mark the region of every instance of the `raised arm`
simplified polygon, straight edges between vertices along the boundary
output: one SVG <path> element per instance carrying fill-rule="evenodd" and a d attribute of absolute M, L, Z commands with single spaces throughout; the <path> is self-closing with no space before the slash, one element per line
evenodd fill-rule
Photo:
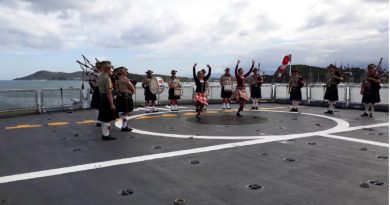
<path fill-rule="evenodd" d="M 197 63 L 194 63 L 193 70 L 193 77 L 195 82 L 198 82 L 199 80 L 197 77 L 196 73 L 196 69 Z"/>
<path fill-rule="evenodd" d="M 252 72 L 254 67 L 255 62 L 256 61 L 252 60 L 252 65 L 249 71 L 244 75 L 246 79 Z"/>
<path fill-rule="evenodd" d="M 238 73 L 238 68 L 240 61 L 241 60 L 238 60 L 235 68 L 235 76 L 236 78 L 240 75 Z"/>
<path fill-rule="evenodd" d="M 209 64 L 207 64 L 208 70 L 209 70 L 207 76 L 205 77 L 205 81 L 208 80 L 208 79 L 211 75 L 211 68 Z"/>

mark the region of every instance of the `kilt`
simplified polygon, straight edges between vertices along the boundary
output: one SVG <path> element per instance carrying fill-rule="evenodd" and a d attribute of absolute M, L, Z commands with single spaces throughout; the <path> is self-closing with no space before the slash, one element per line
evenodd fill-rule
<path fill-rule="evenodd" d="M 295 86 L 291 88 L 290 96 L 290 100 L 296 101 L 297 100 L 302 100 L 302 97 L 301 88 L 297 86 Z"/>
<path fill-rule="evenodd" d="M 98 87 L 93 90 L 93 91 L 91 103 L 91 108 L 95 109 L 99 109 L 99 106 L 100 96 Z"/>
<path fill-rule="evenodd" d="M 368 89 L 363 95 L 362 99 L 362 103 L 368 104 L 369 103 L 376 103 L 380 102 L 380 97 L 379 90 L 377 89 Z"/>
<path fill-rule="evenodd" d="M 236 90 L 231 97 L 231 100 L 236 101 L 244 100 L 245 101 L 249 101 L 249 98 L 246 92 L 245 87 L 244 89 L 238 88 Z"/>
<path fill-rule="evenodd" d="M 156 94 L 151 93 L 150 88 L 151 87 L 147 86 L 144 91 L 145 99 L 145 101 L 155 101 L 157 99 Z"/>
<path fill-rule="evenodd" d="M 110 105 L 107 97 L 106 94 L 102 94 L 100 97 L 99 112 L 98 116 L 98 120 L 102 122 L 109 122 L 114 120 L 117 118 L 119 118 L 119 115 L 117 111 L 115 109 L 115 111 L 110 108 Z"/>
<path fill-rule="evenodd" d="M 169 88 L 168 95 L 169 93 L 168 98 L 169 100 L 178 99 L 180 99 L 180 96 L 175 96 L 174 94 L 174 90 L 176 89 L 172 88 Z"/>
<path fill-rule="evenodd" d="M 194 95 L 194 100 L 195 102 L 199 102 L 203 104 L 208 105 L 207 93 L 205 92 L 196 92 Z"/>
<path fill-rule="evenodd" d="M 129 93 L 119 93 L 117 96 L 116 101 L 115 101 L 118 112 L 129 112 L 133 111 L 133 102 L 132 95 Z"/>
<path fill-rule="evenodd" d="M 230 90 L 231 91 L 226 91 L 224 90 L 224 86 L 222 86 L 221 91 L 221 98 L 230 98 L 231 97 L 233 92 Z"/>
<path fill-rule="evenodd" d="M 261 86 L 251 86 L 251 98 L 261 98 Z"/>
<path fill-rule="evenodd" d="M 327 86 L 326 91 L 324 96 L 324 100 L 325 99 L 329 101 L 338 101 L 338 94 L 337 85 L 332 86 L 328 87 Z"/>

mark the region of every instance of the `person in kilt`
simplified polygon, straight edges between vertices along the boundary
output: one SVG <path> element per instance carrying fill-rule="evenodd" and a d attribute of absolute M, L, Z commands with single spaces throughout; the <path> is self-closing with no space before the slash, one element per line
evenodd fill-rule
<path fill-rule="evenodd" d="M 263 78 L 262 77 L 258 72 L 258 68 L 254 68 L 253 71 L 253 75 L 251 76 L 249 81 L 250 85 L 250 92 L 253 103 L 252 110 L 258 110 L 259 102 L 261 98 L 261 86 L 263 82 Z"/>
<path fill-rule="evenodd" d="M 302 99 L 302 97 L 301 88 L 302 88 L 304 84 L 304 80 L 302 76 L 299 76 L 299 73 L 297 69 L 293 69 L 292 72 L 292 74 L 289 80 L 288 89 L 289 89 L 290 99 L 292 102 L 292 110 L 291 108 L 290 112 L 298 112 L 298 107 L 299 101 L 303 100 Z"/>
<path fill-rule="evenodd" d="M 133 101 L 132 96 L 135 92 L 135 88 L 134 86 L 130 81 L 127 76 L 128 72 L 127 73 L 128 69 L 124 67 L 119 67 L 117 72 L 119 77 L 117 81 L 116 82 L 116 88 L 117 92 L 116 105 L 117 109 L 121 114 L 122 123 L 121 130 L 123 132 L 127 132 L 132 131 L 132 129 L 128 127 L 128 118 L 129 114 L 133 111 Z"/>
<path fill-rule="evenodd" d="M 208 102 L 206 90 L 206 82 L 209 78 L 211 74 L 211 69 L 210 65 L 207 64 L 209 71 L 206 77 L 202 71 L 198 71 L 196 74 L 196 69 L 197 63 L 195 63 L 193 67 L 193 76 L 196 86 L 196 90 L 194 96 L 194 103 L 196 107 L 196 112 L 197 112 L 196 116 L 197 120 L 200 120 L 200 113 L 202 112 L 205 105 L 208 105 Z"/>
<path fill-rule="evenodd" d="M 113 86 L 109 75 L 113 67 L 110 61 L 101 61 L 100 65 L 102 69 L 102 73 L 99 77 L 98 84 L 100 96 L 99 107 L 99 112 L 98 119 L 102 124 L 101 129 L 102 127 L 102 140 L 115 140 L 116 138 L 110 136 L 111 122 L 112 121 L 119 117 L 114 104 L 113 99 L 112 90 Z"/>
<path fill-rule="evenodd" d="M 362 102 L 364 105 L 364 113 L 360 116 L 365 117 L 373 117 L 374 107 L 375 103 L 381 102 L 380 101 L 380 96 L 379 91 L 381 87 L 380 84 L 380 78 L 377 72 L 376 71 L 376 65 L 370 63 L 367 67 L 368 72 L 367 77 L 363 82 L 361 92 L 362 98 Z"/>
<path fill-rule="evenodd" d="M 328 100 L 329 108 L 325 113 L 326 114 L 333 114 L 336 101 L 338 101 L 338 94 L 337 85 L 344 79 L 340 76 L 342 75 L 336 70 L 336 66 L 332 64 L 331 64 L 326 68 L 328 68 L 328 72 L 326 76 L 326 89 L 324 97 L 325 100 Z"/>
<path fill-rule="evenodd" d="M 99 105 L 100 95 L 99 93 L 98 82 L 100 74 L 102 71 L 100 66 L 100 62 L 96 62 L 95 66 L 96 68 L 96 72 L 90 73 L 89 74 L 89 83 L 92 93 L 91 105 L 89 106 L 93 109 L 94 109 L 98 110 L 96 112 L 98 116 Z M 96 125 L 96 126 L 100 127 L 101 125 L 101 123 L 98 119 Z"/>
<path fill-rule="evenodd" d="M 152 76 L 153 71 L 149 70 L 145 72 L 146 74 L 146 75 L 142 83 L 142 87 L 144 88 L 145 101 L 146 113 L 149 113 L 150 107 L 152 112 L 158 112 L 155 106 L 156 106 L 156 102 L 157 98 L 155 93 L 154 95 L 150 90 L 150 84 L 153 77 Z"/>
<path fill-rule="evenodd" d="M 171 73 L 171 77 L 169 78 L 168 85 L 169 87 L 168 98 L 170 101 L 171 107 L 171 111 L 178 111 L 178 99 L 180 99 L 180 95 L 175 95 L 175 89 L 180 88 L 181 88 L 181 85 L 179 79 L 176 75 L 177 71 L 176 70 L 172 70 Z"/>
<path fill-rule="evenodd" d="M 255 61 L 252 60 L 252 65 L 249 71 L 245 74 L 243 68 L 238 68 L 240 61 L 239 59 L 235 68 L 235 76 L 237 83 L 236 89 L 231 98 L 233 100 L 237 102 L 239 102 L 239 108 L 237 112 L 236 111 L 236 116 L 241 116 L 240 112 L 243 111 L 245 104 L 245 103 L 249 101 L 249 98 L 246 92 L 245 85 L 245 79 L 249 76 L 252 71 L 253 70 Z"/>
<path fill-rule="evenodd" d="M 220 77 L 221 93 L 221 97 L 223 100 L 223 104 L 222 109 L 231 109 L 230 104 L 230 98 L 232 95 L 233 82 L 233 78 L 230 73 L 230 68 L 226 68 L 225 70 L 225 74 L 224 74 Z"/>

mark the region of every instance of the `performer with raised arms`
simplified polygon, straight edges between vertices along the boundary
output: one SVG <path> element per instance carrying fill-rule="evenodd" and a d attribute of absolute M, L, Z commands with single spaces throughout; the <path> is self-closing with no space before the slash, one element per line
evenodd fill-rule
<path fill-rule="evenodd" d="M 239 108 L 236 114 L 238 116 L 243 116 L 239 113 L 244 110 L 245 103 L 249 101 L 249 98 L 246 92 L 245 87 L 245 79 L 249 76 L 252 71 L 254 67 L 255 62 L 256 61 L 252 60 L 252 65 L 249 71 L 245 74 L 243 68 L 238 68 L 240 61 L 239 59 L 235 68 L 235 75 L 237 83 L 236 91 L 234 93 L 231 98 L 232 99 L 239 103 Z"/>
<path fill-rule="evenodd" d="M 196 84 L 196 90 L 194 96 L 194 101 L 196 108 L 196 112 L 197 112 L 196 116 L 197 120 L 200 120 L 200 114 L 203 110 L 204 106 L 208 104 L 208 102 L 206 90 L 206 82 L 209 78 L 211 74 L 211 69 L 210 65 L 207 64 L 209 71 L 206 77 L 202 71 L 198 71 L 196 74 L 196 69 L 197 63 L 195 63 L 193 67 L 193 77 Z"/>
<path fill-rule="evenodd" d="M 291 108 L 290 112 L 298 112 L 298 107 L 299 101 L 303 100 L 302 99 L 302 97 L 301 88 L 302 88 L 304 84 L 304 80 L 302 76 L 299 76 L 299 71 L 296 69 L 294 69 L 293 68 L 291 77 L 290 77 L 288 86 L 289 86 L 290 99 L 292 102 L 292 110 Z"/>
<path fill-rule="evenodd" d="M 230 104 L 230 98 L 232 95 L 233 82 L 233 78 L 230 73 L 230 68 L 226 68 L 225 70 L 225 74 L 224 74 L 220 77 L 221 93 L 221 97 L 223 100 L 223 105 L 222 109 L 231 109 Z"/>
<path fill-rule="evenodd" d="M 381 87 L 380 84 L 380 78 L 378 74 L 375 69 L 377 66 L 373 64 L 369 64 L 367 67 L 368 72 L 367 77 L 364 81 L 362 85 L 361 96 L 362 94 L 362 102 L 364 105 L 364 113 L 360 116 L 365 117 L 373 117 L 374 107 L 375 103 L 381 102 L 380 101 L 380 96 L 379 91 Z M 369 114 L 367 113 L 370 112 Z"/>
<path fill-rule="evenodd" d="M 336 101 L 338 101 L 338 94 L 337 85 L 344 79 L 340 76 L 342 75 L 336 70 L 336 66 L 332 64 L 331 64 L 326 68 L 328 68 L 328 72 L 326 76 L 326 90 L 325 94 L 324 99 L 328 100 L 329 106 L 328 112 L 327 110 L 325 113 L 326 114 L 333 114 Z"/>
<path fill-rule="evenodd" d="M 251 96 L 253 103 L 253 105 L 251 109 L 255 109 L 258 110 L 258 103 L 261 98 L 261 86 L 263 82 L 263 78 L 262 77 L 258 72 L 258 68 L 254 68 L 253 70 L 253 74 L 250 78 L 249 83 L 250 81 L 250 90 Z"/>
<path fill-rule="evenodd" d="M 155 106 L 156 104 L 156 98 L 157 100 L 156 94 L 153 94 L 150 90 L 150 84 L 152 79 L 152 75 L 153 71 L 149 70 L 145 72 L 146 74 L 146 75 L 142 83 L 142 86 L 144 89 L 146 113 L 149 113 L 150 111 L 149 112 L 150 108 L 152 112 L 158 112 Z"/>
<path fill-rule="evenodd" d="M 171 76 L 168 81 L 169 91 L 168 95 L 169 94 L 168 98 L 170 101 L 171 107 L 171 111 L 178 111 L 178 99 L 180 99 L 181 93 L 181 85 L 179 79 L 176 75 L 177 71 L 176 70 L 172 70 L 171 72 Z"/>
<path fill-rule="evenodd" d="M 118 80 L 116 82 L 117 92 L 116 105 L 118 112 L 122 112 L 121 113 L 122 124 L 121 131 L 126 132 L 132 131 L 132 129 L 128 127 L 127 122 L 128 122 L 127 118 L 129 115 L 132 110 L 133 112 L 133 101 L 132 96 L 135 92 L 135 88 L 134 86 L 127 77 L 128 72 L 128 69 L 124 67 L 119 67 L 117 72 L 119 76 Z"/>
<path fill-rule="evenodd" d="M 99 91 L 100 95 L 99 112 L 98 120 L 102 122 L 102 140 L 115 140 L 116 138 L 110 136 L 111 122 L 112 121 L 119 117 L 114 104 L 112 92 L 113 86 L 109 75 L 110 75 L 111 70 L 113 67 L 110 61 L 101 61 L 100 65 L 102 69 L 102 73 L 99 78 L 98 83 Z"/>

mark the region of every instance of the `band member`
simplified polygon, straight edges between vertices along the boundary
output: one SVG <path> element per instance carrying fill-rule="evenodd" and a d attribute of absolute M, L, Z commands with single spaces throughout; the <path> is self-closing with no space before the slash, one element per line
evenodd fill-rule
<path fill-rule="evenodd" d="M 118 75 L 119 77 L 116 83 L 117 95 L 116 101 L 116 105 L 118 112 L 122 112 L 121 113 L 122 124 L 121 131 L 126 132 L 132 131 L 132 129 L 128 127 L 127 121 L 128 123 L 128 117 L 130 112 L 133 111 L 133 101 L 132 96 L 135 92 L 135 88 L 134 86 L 127 77 L 128 72 L 128 69 L 124 67 L 119 67 L 118 70 Z"/>
<path fill-rule="evenodd" d="M 113 66 L 112 66 L 110 61 L 103 61 L 100 63 L 101 69 L 102 67 L 102 72 L 99 78 L 98 83 L 99 90 L 100 96 L 99 111 L 98 120 L 102 122 L 102 140 L 115 140 L 116 138 L 110 136 L 111 122 L 112 121 L 119 117 L 115 106 L 113 101 L 112 88 L 113 88 L 111 80 L 109 75 Z"/>
<path fill-rule="evenodd" d="M 301 75 L 300 77 L 297 69 L 293 69 L 292 72 L 292 74 L 289 80 L 289 87 L 290 99 L 292 102 L 292 109 L 289 111 L 294 112 L 298 112 L 298 107 L 299 101 L 303 100 L 302 99 L 302 96 L 301 89 L 305 83 L 303 78 Z"/>
<path fill-rule="evenodd" d="M 211 69 L 210 65 L 207 65 L 209 71 L 206 77 L 202 71 L 198 71 L 196 74 L 196 69 L 197 63 L 195 63 L 193 67 L 193 77 L 196 84 L 196 90 L 194 96 L 194 100 L 196 108 L 196 112 L 197 112 L 196 116 L 197 120 L 200 120 L 200 114 L 203 110 L 205 104 L 206 106 L 208 103 L 207 95 L 206 90 L 206 82 L 209 78 L 211 74 Z"/>
<path fill-rule="evenodd" d="M 147 72 L 146 70 L 146 75 L 142 83 L 142 87 L 144 88 L 145 100 L 146 113 L 149 113 L 150 109 L 151 109 L 152 112 L 158 112 L 155 106 L 156 106 L 156 98 L 157 100 L 156 94 L 151 93 L 150 88 L 150 84 L 152 79 L 152 75 L 153 71 L 149 70 Z"/>
<path fill-rule="evenodd" d="M 169 94 L 168 98 L 170 101 L 171 107 L 171 111 L 178 111 L 178 99 L 180 99 L 180 95 L 175 95 L 175 89 L 181 88 L 181 85 L 179 79 L 176 75 L 177 71 L 176 70 L 172 70 L 171 73 L 171 77 L 170 77 L 168 82 L 169 90 Z"/>
<path fill-rule="evenodd" d="M 250 90 L 251 96 L 253 103 L 253 105 L 251 109 L 255 109 L 258 110 L 258 103 L 261 98 L 261 86 L 263 82 L 263 80 L 262 76 L 258 73 L 258 69 L 256 68 L 253 69 L 253 74 L 250 78 L 249 83 L 250 81 Z"/>
<path fill-rule="evenodd" d="M 98 81 L 100 74 L 102 71 L 101 67 L 100 66 L 100 62 L 96 62 L 95 66 L 97 72 L 90 72 L 88 76 L 89 76 L 89 83 L 92 93 L 91 108 L 95 109 L 97 110 L 97 114 L 98 116 L 99 105 L 99 101 L 100 97 L 99 92 Z M 101 125 L 101 123 L 98 119 L 96 125 L 96 126 L 100 127 Z"/>
<path fill-rule="evenodd" d="M 243 68 L 238 68 L 240 61 L 239 59 L 235 68 L 235 75 L 237 83 L 236 90 L 233 94 L 231 98 L 233 100 L 237 102 L 239 102 L 239 108 L 236 114 L 237 116 L 241 116 L 240 112 L 243 111 L 244 107 L 246 102 L 249 101 L 249 98 L 246 92 L 245 85 L 245 79 L 249 76 L 252 71 L 253 70 L 255 61 L 252 60 L 252 65 L 249 71 L 245 74 Z"/>
<path fill-rule="evenodd" d="M 336 71 L 336 66 L 332 64 L 331 64 L 326 68 L 328 68 L 328 72 L 326 78 L 326 90 L 325 94 L 324 99 L 328 100 L 329 106 L 328 112 L 327 110 L 325 113 L 326 114 L 333 114 L 335 105 L 335 102 L 338 101 L 338 93 L 337 86 L 343 79 L 338 71 Z"/>
<path fill-rule="evenodd" d="M 363 103 L 365 107 L 364 113 L 360 116 L 365 117 L 373 117 L 374 106 L 376 102 L 377 103 L 380 102 L 380 98 L 379 91 L 381 87 L 380 84 L 380 78 L 378 74 L 375 69 L 377 65 L 371 64 L 370 63 L 367 67 L 368 71 L 367 77 L 363 82 L 361 91 L 361 95 L 363 95 L 362 99 L 362 103 Z M 370 112 L 369 114 L 367 113 Z"/>
<path fill-rule="evenodd" d="M 230 68 L 226 68 L 225 70 L 225 74 L 220 77 L 221 93 L 221 97 L 223 100 L 223 108 L 221 109 L 231 109 L 230 104 L 230 100 L 229 100 L 232 95 L 233 82 L 233 78 L 230 74 Z"/>

